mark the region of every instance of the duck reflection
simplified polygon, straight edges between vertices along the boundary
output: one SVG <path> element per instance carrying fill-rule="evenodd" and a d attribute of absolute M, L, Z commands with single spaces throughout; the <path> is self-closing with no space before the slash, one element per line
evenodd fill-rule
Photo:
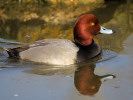
<path fill-rule="evenodd" d="M 98 92 L 100 87 L 102 83 L 103 82 L 109 79 L 111 79 L 115 78 L 115 76 L 110 74 L 105 75 L 101 76 L 95 74 L 94 72 L 95 68 L 95 64 L 90 63 L 88 64 L 84 63 L 86 64 L 76 65 L 78 66 L 57 67 L 47 66 L 49 67 L 42 66 L 42 68 L 27 70 L 24 72 L 28 72 L 30 74 L 44 75 L 47 76 L 59 75 L 68 76 L 66 77 L 71 76 L 69 77 L 73 78 L 73 73 L 74 75 L 74 83 L 76 88 L 79 92 L 80 94 L 85 95 L 93 96 Z M 64 78 L 63 76 L 62 78 Z"/>
<path fill-rule="evenodd" d="M 110 74 L 101 76 L 95 75 L 94 71 L 95 67 L 95 66 L 93 63 L 92 65 L 83 67 L 79 67 L 75 72 L 74 80 L 75 86 L 80 93 L 84 95 L 88 95 L 91 96 L 95 95 L 98 91 L 102 83 L 102 81 L 104 81 L 108 79 L 112 79 L 116 77 L 115 76 Z"/>

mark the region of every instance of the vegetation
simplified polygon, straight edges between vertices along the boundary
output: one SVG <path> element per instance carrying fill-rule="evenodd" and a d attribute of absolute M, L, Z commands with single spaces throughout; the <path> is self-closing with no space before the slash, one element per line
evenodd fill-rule
<path fill-rule="evenodd" d="M 50 2 L 44 1 L 40 1 L 44 3 L 38 4 L 36 0 L 21 0 L 21 2 L 16 0 L 7 2 L 2 1 L 4 2 L 2 3 L 0 6 L 1 10 L 0 8 L 1 27 L 2 25 L 1 29 L 3 30 L 3 34 L 0 34 L 0 36 L 4 37 L 4 38 L 16 40 L 22 42 L 30 42 L 41 39 L 48 38 L 65 38 L 72 39 L 73 37 L 73 26 L 77 17 L 81 15 L 82 14 L 92 11 L 95 9 L 103 6 L 103 3 L 93 4 L 95 3 L 90 3 L 89 1 L 85 0 L 84 2 L 81 2 L 81 0 L 70 0 L 68 3 L 68 0 L 65 0 L 61 2 L 61 0 L 50 0 Z M 95 1 L 97 0 L 93 0 Z"/>

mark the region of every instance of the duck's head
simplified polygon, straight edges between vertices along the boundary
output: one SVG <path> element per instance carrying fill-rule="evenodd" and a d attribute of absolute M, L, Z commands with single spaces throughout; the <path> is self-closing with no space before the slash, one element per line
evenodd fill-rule
<path fill-rule="evenodd" d="M 101 26 L 97 17 L 92 14 L 88 14 L 80 16 L 76 23 L 75 22 L 74 31 L 74 38 L 76 42 L 84 46 L 90 45 L 92 43 L 93 37 L 93 36 L 98 34 L 99 33 L 110 34 L 114 33 L 114 31 L 109 29 L 107 29 Z"/>

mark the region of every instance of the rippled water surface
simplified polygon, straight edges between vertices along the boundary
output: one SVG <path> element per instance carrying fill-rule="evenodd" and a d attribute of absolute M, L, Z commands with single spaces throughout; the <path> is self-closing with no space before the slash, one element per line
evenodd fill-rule
<path fill-rule="evenodd" d="M 14 3 L 8 2 L 0 4 L 0 96 L 1 100 L 88 100 L 132 100 L 133 96 L 133 3 L 129 0 L 120 3 L 114 1 L 110 2 L 88 3 L 81 3 L 76 2 L 70 3 L 66 2 L 58 3 L 50 3 L 46 2 L 38 4 L 39 3 Z M 23 44 L 32 42 L 38 40 L 49 38 L 63 38 L 73 40 L 73 27 L 76 20 L 79 16 L 88 13 L 93 13 L 98 17 L 100 21 L 102 26 L 112 29 L 116 31 L 116 33 L 111 35 L 104 35 L 100 34 L 93 39 L 103 48 L 102 54 L 95 58 L 85 62 L 78 64 L 66 66 L 54 66 L 43 64 L 36 63 L 19 59 L 9 58 L 7 53 L 2 49 L 5 47 L 15 47 Z"/>

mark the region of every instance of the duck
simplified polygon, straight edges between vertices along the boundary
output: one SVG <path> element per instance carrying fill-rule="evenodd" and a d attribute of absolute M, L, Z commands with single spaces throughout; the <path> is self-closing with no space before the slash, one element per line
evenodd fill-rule
<path fill-rule="evenodd" d="M 79 17 L 75 23 L 73 30 L 74 41 L 65 39 L 45 39 L 37 41 L 30 43 L 24 44 L 24 45 L 11 48 L 4 48 L 7 52 L 9 55 L 9 57 L 13 57 L 19 59 L 27 60 L 39 63 L 43 63 L 53 65 L 69 65 L 79 63 L 92 58 L 95 57 L 100 54 L 102 50 L 100 46 L 95 42 L 93 38 L 94 36 L 100 34 L 98 33 L 110 34 L 114 33 L 114 31 L 110 29 L 107 29 L 101 26 L 98 19 L 95 15 L 91 14 L 84 14 Z"/>

